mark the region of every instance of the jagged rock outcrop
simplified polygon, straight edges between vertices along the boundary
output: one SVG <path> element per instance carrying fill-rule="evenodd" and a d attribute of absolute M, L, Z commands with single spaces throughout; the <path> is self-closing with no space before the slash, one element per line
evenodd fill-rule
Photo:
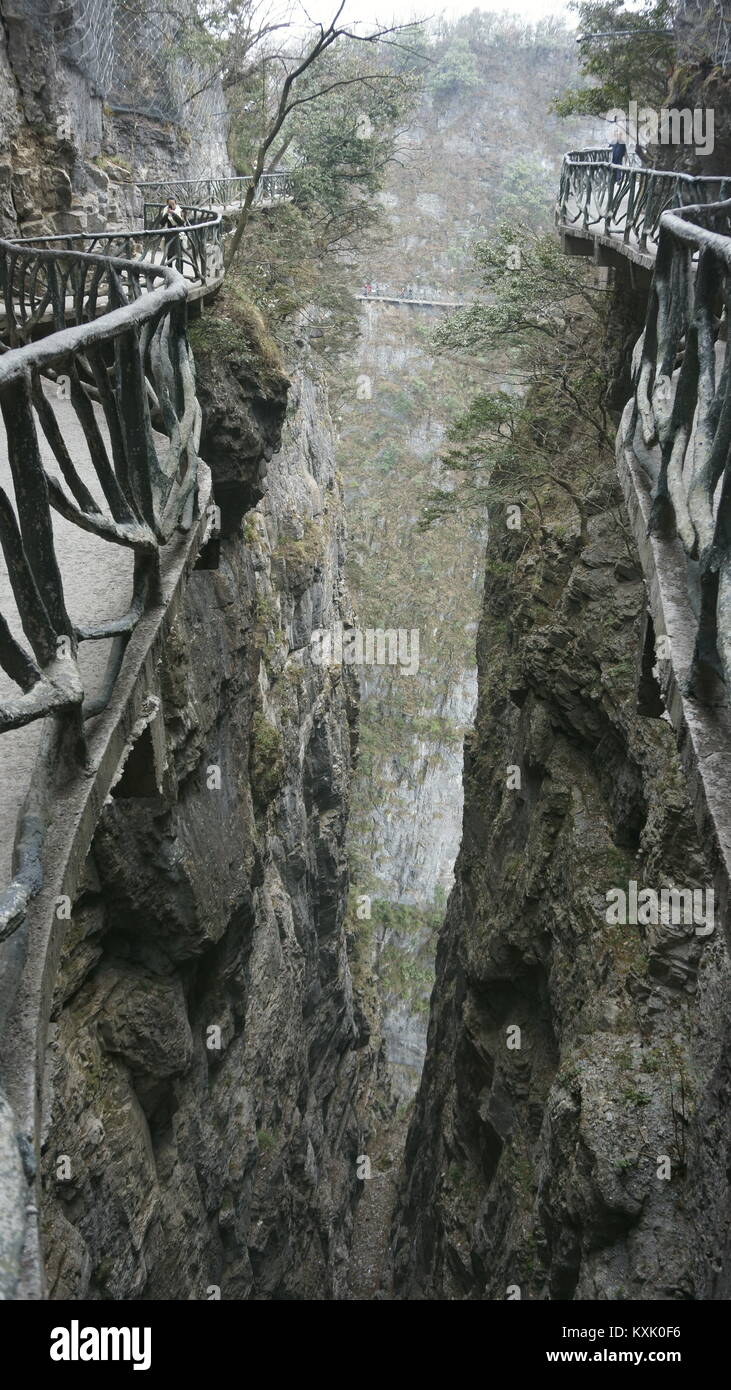
<path fill-rule="evenodd" d="M 235 301 L 235 321 L 223 316 L 218 309 L 191 324 L 191 338 L 199 367 L 197 389 L 204 420 L 199 452 L 211 468 L 214 499 L 221 512 L 221 531 L 224 537 L 238 532 L 243 514 L 255 506 L 264 494 L 267 466 L 280 442 L 282 414 L 286 406 L 289 383 L 280 366 L 278 352 L 259 313 L 250 305 L 244 310 L 240 301 Z"/>
<path fill-rule="evenodd" d="M 707 937 L 690 926 L 610 924 L 606 892 L 629 884 L 713 887 L 712 857 L 699 842 L 670 724 L 637 714 L 637 669 L 645 601 L 643 584 L 612 475 L 590 500 L 589 544 L 580 546 L 570 516 L 540 537 L 493 538 L 478 643 L 479 702 L 475 729 L 466 746 L 463 844 L 438 954 L 425 1070 L 409 1134 L 395 1234 L 395 1296 L 434 1299 L 719 1299 L 728 1298 L 729 964 L 723 922 Z"/>
<path fill-rule="evenodd" d="M 48 1130 L 44 1150 L 44 1250 L 51 1297 L 134 1299 L 330 1298 L 341 1291 L 352 1214 L 360 1186 L 355 1163 L 363 1142 L 359 1104 L 373 1064 L 367 1028 L 354 1002 L 343 927 L 347 884 L 344 844 L 357 692 L 348 673 L 315 666 L 308 657 L 311 630 L 348 616 L 343 581 L 343 517 L 323 389 L 302 364 L 293 373 L 283 444 L 261 480 L 260 458 L 274 447 L 284 411 L 286 382 L 271 360 L 254 372 L 252 339 L 209 364 L 204 350 L 198 362 L 201 396 L 209 411 L 203 442 L 214 471 L 222 438 L 229 472 L 264 489 L 260 503 L 219 547 L 218 567 L 193 574 L 182 615 L 167 646 L 161 677 L 167 763 L 163 796 L 156 795 L 144 753 L 132 754 L 95 833 L 84 892 L 75 904 L 57 984 L 48 1070 Z"/>

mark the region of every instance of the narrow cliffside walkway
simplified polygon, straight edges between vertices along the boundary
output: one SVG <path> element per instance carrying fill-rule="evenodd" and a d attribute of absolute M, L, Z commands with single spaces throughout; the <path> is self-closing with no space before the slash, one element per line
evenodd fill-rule
<path fill-rule="evenodd" d="M 69 616 L 75 625 L 96 624 L 122 616 L 130 606 L 132 589 L 133 557 L 132 550 L 107 542 L 67 521 L 54 511 L 52 515 L 56 554 L 63 581 Z M 17 817 L 27 791 L 41 735 L 42 721 L 38 720 L 2 735 L 2 776 L 0 780 L 0 892 L 12 877 L 11 861 Z M 52 384 L 46 383 L 44 389 L 82 481 L 100 504 L 103 500 L 77 413 Z M 78 657 L 87 695 L 92 699 L 101 693 L 112 642 L 104 641 L 83 643 Z M 22 642 L 23 632 L 4 560 L 0 554 L 0 608 L 15 636 Z M 13 502 L 14 492 L 8 457 L 5 431 L 0 427 L 0 485 Z M 46 471 L 60 480 L 59 466 L 41 431 L 38 438 Z M 12 681 L 0 669 L 0 699 L 13 697 L 14 689 Z M 110 442 L 101 407 L 94 406 L 97 423 L 106 444 Z"/>
<path fill-rule="evenodd" d="M 568 236 L 583 239 L 596 245 L 612 249 L 622 254 L 625 258 L 651 271 L 655 261 L 656 247 L 652 242 L 643 246 L 634 228 L 627 226 L 627 207 L 622 205 L 611 220 L 609 229 L 605 230 L 606 201 L 593 195 L 581 203 L 572 192 L 567 199 L 559 226 L 560 231 Z"/>

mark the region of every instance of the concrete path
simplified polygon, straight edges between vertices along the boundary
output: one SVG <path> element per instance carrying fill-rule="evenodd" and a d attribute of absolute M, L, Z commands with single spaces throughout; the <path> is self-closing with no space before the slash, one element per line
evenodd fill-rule
<path fill-rule="evenodd" d="M 74 623 L 98 622 L 123 615 L 129 607 L 132 594 L 133 555 L 129 549 L 99 539 L 52 513 L 56 552 L 63 582 L 68 614 Z M 0 734 L 0 893 L 12 877 L 11 860 L 17 817 L 27 790 L 40 737 L 42 721 L 37 721 L 20 729 Z M 106 506 L 98 484 L 81 427 L 69 401 L 56 399 L 56 388 L 50 384 L 45 387 L 70 454 L 84 483 L 106 513 Z M 80 649 L 79 664 L 87 693 L 92 696 L 100 692 L 112 642 L 84 642 Z M 27 647 L 9 582 L 4 556 L 0 549 L 0 609 L 16 637 Z M 14 504 L 14 492 L 9 466 L 5 430 L 0 420 L 0 484 Z M 60 478 L 60 471 L 39 427 L 38 432 L 44 462 L 48 472 Z M 0 701 L 20 692 L 0 668 Z M 95 408 L 102 435 L 108 439 L 101 408 Z"/>

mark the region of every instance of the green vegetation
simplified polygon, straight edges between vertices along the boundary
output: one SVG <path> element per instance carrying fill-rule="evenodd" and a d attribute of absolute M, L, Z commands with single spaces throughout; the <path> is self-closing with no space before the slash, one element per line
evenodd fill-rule
<path fill-rule="evenodd" d="M 348 910 L 347 931 L 349 960 L 355 991 L 366 995 L 376 987 L 382 1005 L 388 1006 L 396 1001 L 406 1005 L 411 1015 L 426 1015 L 433 980 L 436 939 L 444 915 L 444 894 L 438 891 L 432 904 L 426 907 L 395 903 L 378 896 L 379 880 L 369 879 L 364 863 L 357 865 L 358 891 L 353 890 Z M 371 890 L 370 917 L 358 917 L 357 904 L 365 886 Z"/>
<path fill-rule="evenodd" d="M 264 1158 L 273 1151 L 277 1146 L 278 1141 L 276 1135 L 267 1129 L 261 1129 L 257 1131 L 257 1142 L 260 1155 Z"/>
<path fill-rule="evenodd" d="M 675 13 L 674 0 L 642 0 L 638 8 L 628 8 L 619 0 L 580 0 L 570 6 L 579 14 L 581 67 L 584 76 L 590 80 L 587 85 L 567 90 L 554 104 L 558 114 L 604 114 L 613 108 L 627 110 L 630 99 L 641 105 L 660 107 L 666 99 L 675 53 L 675 41 L 671 32 Z M 611 38 L 596 36 L 617 34 Z"/>
<path fill-rule="evenodd" d="M 234 273 L 228 276 L 223 289 L 216 300 L 214 309 L 191 321 L 188 327 L 188 335 L 195 354 L 220 359 L 234 358 L 249 365 L 253 375 L 264 385 L 281 386 L 284 379 L 281 352 L 266 323 L 262 313 L 246 292 L 241 278 Z"/>
<path fill-rule="evenodd" d="M 357 316 L 352 299 L 352 255 L 384 219 L 378 196 L 397 150 L 399 131 L 418 102 L 424 59 L 407 39 L 420 33 L 414 26 L 349 25 L 335 6 L 332 20 L 324 24 L 279 13 L 252 0 L 195 0 L 190 6 L 163 0 L 160 27 L 168 37 L 169 51 L 194 85 L 187 100 L 222 86 L 230 119 L 229 152 L 237 171 L 253 178 L 225 246 L 226 260 L 246 301 L 258 305 L 279 340 L 301 335 L 330 360 L 353 347 Z M 226 319 L 238 320 L 231 301 L 236 288 L 229 274 L 224 310 L 195 334 L 203 348 L 218 336 L 228 352 L 237 349 Z M 285 166 L 291 177 L 291 202 L 271 207 L 255 205 L 258 186 L 265 175 Z"/>
<path fill-rule="evenodd" d="M 269 722 L 261 711 L 256 711 L 253 717 L 252 724 L 250 754 L 250 781 L 255 800 L 260 809 L 266 807 L 278 793 L 282 785 L 284 776 L 284 763 L 282 738 L 280 732 Z"/>
<path fill-rule="evenodd" d="M 381 995 L 387 1002 L 391 996 L 405 1003 L 413 1015 L 424 1015 L 428 1010 L 429 996 L 433 981 L 436 938 L 443 916 L 443 904 L 437 900 L 431 907 L 424 908 L 390 902 L 384 899 L 374 898 L 372 908 L 375 935 L 377 943 L 377 971 Z"/>
<path fill-rule="evenodd" d="M 131 175 L 134 175 L 134 167 L 130 160 L 126 157 L 121 155 L 116 155 L 111 156 L 100 154 L 92 157 L 92 163 L 107 173 L 112 174 L 117 169 L 121 168 Z"/>
<path fill-rule="evenodd" d="M 234 107 L 232 141 L 236 156 L 253 176 L 226 252 L 228 264 L 237 260 L 261 178 L 286 156 L 301 203 L 317 213 L 309 219 L 330 250 L 373 222 L 375 212 L 365 204 L 378 190 L 383 170 L 392 156 L 393 124 L 402 116 L 419 83 L 412 71 L 415 56 L 404 46 L 394 43 L 395 32 L 409 32 L 409 26 L 370 29 L 367 33 L 340 24 L 342 6 L 326 26 L 310 22 L 308 28 L 284 24 L 288 37 L 276 53 L 269 52 L 244 75 L 238 74 L 230 86 L 236 89 L 239 104 Z M 386 37 L 399 54 L 395 64 L 381 43 Z M 304 165 L 306 178 L 299 177 Z"/>
<path fill-rule="evenodd" d="M 321 526 L 312 519 L 307 519 L 304 524 L 302 537 L 285 537 L 280 539 L 273 553 L 274 557 L 283 559 L 286 564 L 297 565 L 314 566 L 321 557 L 323 545 L 323 538 Z"/>
<path fill-rule="evenodd" d="M 429 88 L 437 108 L 478 88 L 480 84 L 480 74 L 477 57 L 471 46 L 467 37 L 459 33 L 455 33 L 451 41 L 444 47 L 429 76 Z"/>
<path fill-rule="evenodd" d="M 650 1104 L 652 1100 L 652 1096 L 633 1087 L 628 1087 L 624 1092 L 622 1097 L 623 1102 L 634 1105 L 638 1107 L 644 1107 Z"/>
<path fill-rule="evenodd" d="M 557 495 L 567 495 L 576 511 L 582 543 L 587 539 L 587 494 L 599 485 L 613 454 L 614 429 L 606 401 L 606 367 L 602 329 L 606 296 L 581 261 L 562 256 L 555 236 L 539 236 L 524 227 L 503 225 L 474 251 L 486 300 L 455 314 L 437 331 L 437 341 L 444 349 L 485 356 L 507 347 L 515 350 L 523 381 L 520 395 L 504 390 L 480 392 L 449 429 L 442 482 L 431 490 L 422 514 L 425 528 L 452 512 L 476 512 L 485 521 L 490 510 L 501 529 L 531 530 L 546 523 Z"/>

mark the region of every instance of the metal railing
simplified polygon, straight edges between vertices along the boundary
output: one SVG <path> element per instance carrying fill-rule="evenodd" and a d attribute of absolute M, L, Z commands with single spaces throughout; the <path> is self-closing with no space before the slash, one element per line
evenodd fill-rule
<path fill-rule="evenodd" d="M 563 161 L 556 216 L 557 224 L 567 231 L 576 228 L 587 234 L 598 233 L 618 240 L 649 256 L 654 255 L 658 241 L 661 217 L 668 209 L 722 201 L 731 194 L 731 178 L 692 175 L 631 165 L 612 165 L 609 149 L 587 149 L 566 154 Z"/>
<path fill-rule="evenodd" d="M 192 358 L 186 336 L 187 283 L 174 268 L 153 262 L 163 244 L 158 233 L 135 233 L 125 237 L 75 237 L 0 243 L 0 291 L 6 312 L 0 355 L 0 410 L 4 423 L 13 499 L 0 487 L 0 539 L 17 614 L 0 614 L 0 664 L 19 694 L 0 703 L 0 732 L 18 727 L 54 711 L 64 711 L 77 725 L 81 747 L 84 717 L 99 712 L 108 696 L 87 703 L 77 660 L 79 642 L 115 638 L 120 652 L 146 605 L 159 600 L 160 553 L 176 529 L 189 529 L 195 512 L 200 408 L 196 399 Z M 70 622 L 53 534 L 52 511 L 103 541 L 128 548 L 134 554 L 134 575 L 127 614 L 108 623 L 81 627 Z M 56 394 L 73 413 L 92 468 L 83 479 L 53 405 Z M 135 260 L 111 253 L 139 236 L 142 250 Z M 33 329 L 50 317 L 53 332 L 33 342 Z M 104 245 L 104 255 L 81 249 L 79 241 Z"/>
<path fill-rule="evenodd" d="M 164 201 L 168 196 L 174 196 L 180 203 L 205 205 L 210 208 L 235 206 L 243 203 L 252 181 L 252 176 L 238 176 L 204 179 L 139 182 L 135 187 L 141 192 L 146 202 Z M 290 195 L 293 187 L 292 176 L 287 172 L 275 172 L 262 176 L 257 189 L 256 202 L 280 199 Z"/>

